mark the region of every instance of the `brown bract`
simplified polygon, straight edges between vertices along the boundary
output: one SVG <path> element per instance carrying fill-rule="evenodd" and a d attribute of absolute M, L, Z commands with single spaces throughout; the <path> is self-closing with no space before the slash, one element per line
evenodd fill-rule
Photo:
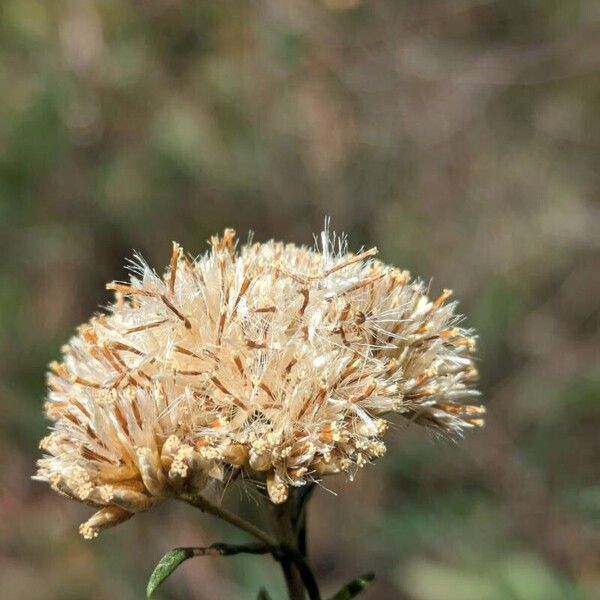
<path fill-rule="evenodd" d="M 117 298 L 106 314 L 94 316 L 64 348 L 63 362 L 50 364 L 46 410 L 54 429 L 40 444 L 46 454 L 39 462 L 37 478 L 49 482 L 55 490 L 100 509 L 80 530 L 85 537 L 94 537 L 101 529 L 118 523 L 168 497 L 199 492 L 210 484 L 222 481 L 229 472 L 243 472 L 248 480 L 263 482 L 273 503 L 285 502 L 291 486 L 302 486 L 330 473 L 349 473 L 385 454 L 382 436 L 393 414 L 449 435 L 481 424 L 482 407 L 467 402 L 479 395 L 472 387 L 478 375 L 472 359 L 474 340 L 470 332 L 461 328 L 448 290 L 431 301 L 422 282 L 411 280 L 409 274 L 374 260 L 375 249 L 355 254 L 348 253 L 344 239 L 322 232 L 320 250 L 273 242 L 238 247 L 233 230 L 226 230 L 223 236 L 212 238 L 210 251 L 198 259 L 190 258 L 174 243 L 170 265 L 162 278 L 137 257 L 128 283 L 109 283 Z"/>

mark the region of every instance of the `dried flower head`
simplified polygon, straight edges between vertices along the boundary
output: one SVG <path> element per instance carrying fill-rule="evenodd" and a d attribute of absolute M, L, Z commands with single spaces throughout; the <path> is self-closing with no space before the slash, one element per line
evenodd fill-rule
<path fill-rule="evenodd" d="M 55 490 L 100 509 L 79 530 L 88 538 L 165 498 L 199 491 L 233 471 L 265 484 L 272 502 L 285 502 L 291 486 L 301 486 L 326 474 L 354 471 L 384 454 L 383 433 L 392 414 L 450 435 L 481 424 L 482 407 L 463 403 L 479 394 L 471 387 L 478 375 L 472 359 L 474 340 L 470 332 L 460 328 L 447 290 L 431 301 L 422 282 L 410 280 L 409 274 L 375 260 L 376 249 L 348 254 L 345 239 L 322 232 L 320 251 L 274 242 L 250 244 L 237 249 L 234 231 L 226 230 L 222 238 L 212 238 L 210 251 L 198 259 L 189 259 L 175 243 L 170 264 L 162 278 L 138 258 L 132 263 L 130 283 L 109 283 L 116 297 L 107 314 L 94 316 L 64 348 L 63 362 L 50 364 L 46 413 L 54 423 L 53 430 L 40 444 L 47 455 L 39 461 L 37 478 L 49 482 Z"/>

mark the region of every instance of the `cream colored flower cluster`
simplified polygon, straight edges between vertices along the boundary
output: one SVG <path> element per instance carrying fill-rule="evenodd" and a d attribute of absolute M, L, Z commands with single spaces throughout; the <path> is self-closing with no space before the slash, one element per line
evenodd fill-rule
<path fill-rule="evenodd" d="M 163 278 L 138 259 L 133 265 L 130 283 L 109 283 L 117 298 L 107 313 L 93 317 L 64 348 L 63 362 L 50 364 L 46 413 L 54 423 L 52 432 L 40 443 L 46 454 L 39 462 L 37 478 L 49 482 L 55 490 L 100 509 L 80 530 L 85 537 L 94 537 L 100 529 L 113 525 L 165 498 L 199 492 L 212 482 L 240 475 L 265 485 L 272 502 L 285 502 L 291 486 L 301 486 L 330 473 L 353 472 L 386 452 L 382 436 L 393 413 L 448 434 L 481 424 L 482 407 L 463 403 L 479 394 L 472 386 L 478 376 L 472 358 L 475 343 L 469 332 L 461 329 L 447 290 L 431 301 L 422 282 L 410 280 L 409 274 L 374 260 L 375 249 L 355 254 L 348 253 L 344 239 L 322 233 L 320 251 L 276 242 L 248 244 L 238 249 L 234 231 L 228 229 L 222 237 L 211 239 L 211 250 L 198 259 L 189 258 L 175 243 L 170 264 Z"/>

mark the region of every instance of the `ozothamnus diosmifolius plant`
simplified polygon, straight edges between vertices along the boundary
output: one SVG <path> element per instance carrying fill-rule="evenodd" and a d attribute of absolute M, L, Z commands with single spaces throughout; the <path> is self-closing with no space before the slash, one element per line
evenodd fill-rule
<path fill-rule="evenodd" d="M 45 456 L 38 461 L 37 479 L 48 482 L 55 491 L 96 508 L 94 514 L 80 526 L 80 534 L 89 539 L 166 499 L 181 499 L 248 532 L 256 541 L 245 545 L 215 544 L 206 548 L 177 548 L 162 559 L 149 582 L 148 595 L 185 559 L 208 554 L 268 553 L 281 563 L 291 599 L 322 597 L 306 558 L 306 505 L 312 489 L 327 475 L 342 473 L 351 481 L 359 469 L 385 455 L 384 435 L 395 415 L 450 437 L 482 424 L 483 407 L 472 403 L 478 396 L 473 333 L 463 328 L 449 289 L 430 299 L 426 285 L 406 272 L 376 260 L 377 249 L 349 253 L 345 236 L 330 235 L 326 227 L 314 249 L 272 241 L 239 246 L 233 229 L 211 239 L 209 251 L 196 258 L 189 256 L 174 242 L 170 262 L 162 277 L 137 256 L 130 262 L 131 281 L 109 283 L 116 297 L 106 312 L 93 316 L 64 347 L 62 361 L 50 364 L 46 415 L 52 422 L 52 432 L 40 442 Z M 272 531 L 264 531 L 212 500 L 232 480 L 251 487 L 271 506 Z M 344 587 L 334 598 L 354 598 L 373 577 L 365 574 Z M 258 597 L 269 598 L 266 589 Z"/>

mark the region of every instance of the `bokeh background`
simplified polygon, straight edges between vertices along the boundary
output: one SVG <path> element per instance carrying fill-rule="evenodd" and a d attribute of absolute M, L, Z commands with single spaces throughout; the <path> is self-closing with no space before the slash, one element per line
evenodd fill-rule
<path fill-rule="evenodd" d="M 310 512 L 312 562 L 327 594 L 358 573 L 375 570 L 379 577 L 363 598 L 419 600 L 551 600 L 600 598 L 600 372 L 599 368 L 600 228 L 600 6 L 596 0 L 292 0 L 238 1 L 0 0 L 0 596 L 9 600 L 124 600 L 142 598 L 147 577 L 158 558 L 173 546 L 238 540 L 240 535 L 185 506 L 164 505 L 86 543 L 76 529 L 91 511 L 30 480 L 45 424 L 42 414 L 45 367 L 78 324 L 109 299 L 104 282 L 125 277 L 123 262 L 136 248 L 159 269 L 168 262 L 171 239 L 199 253 L 211 234 L 233 226 L 243 238 L 251 228 L 258 240 L 277 238 L 308 244 L 330 214 L 334 229 L 349 233 L 352 249 L 377 244 L 382 258 L 432 280 L 433 291 L 452 286 L 480 340 L 481 384 L 489 410 L 488 426 L 459 445 L 435 441 L 418 427 L 404 427 L 388 436 L 389 454 L 375 466 L 363 470 L 353 484 L 330 478 L 317 493 Z M 264 557 L 188 561 L 164 587 L 159 599 L 254 599 L 262 582 L 280 599 L 284 588 L 276 566 Z M 232 492 L 224 501 L 234 507 L 241 497 Z"/>

